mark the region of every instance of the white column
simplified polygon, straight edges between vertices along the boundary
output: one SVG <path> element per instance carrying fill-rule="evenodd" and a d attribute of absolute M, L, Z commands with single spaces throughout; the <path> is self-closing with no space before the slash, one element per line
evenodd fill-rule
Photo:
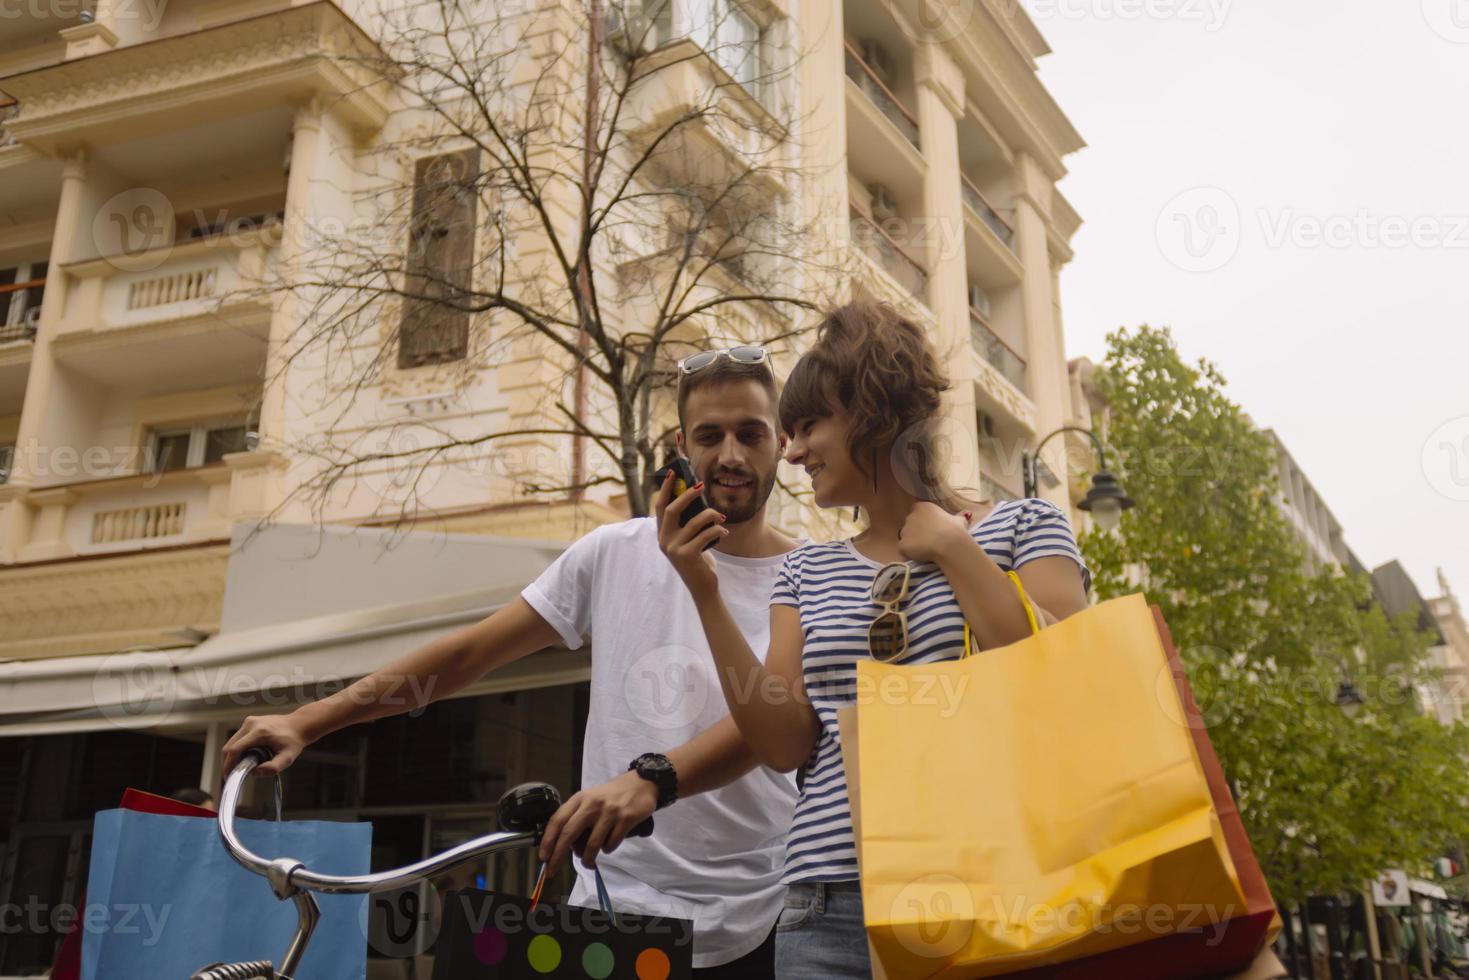
<path fill-rule="evenodd" d="M 1065 354 L 1057 324 L 1054 279 L 1047 229 L 1052 183 L 1032 158 L 1022 153 L 1016 159 L 1015 237 L 1023 272 L 1021 291 L 1030 395 L 1036 406 L 1037 440 L 1065 425 L 1067 389 Z M 1044 460 L 1061 481 L 1054 489 L 1039 485 L 1036 493 L 1065 509 L 1069 509 L 1066 462 L 1063 442 L 1060 438 L 1047 445 Z"/>
<path fill-rule="evenodd" d="M 923 190 L 923 214 L 932 227 L 923 229 L 928 242 L 925 260 L 929 278 L 929 304 L 936 319 L 936 334 L 931 340 L 953 383 L 943 404 L 954 433 L 964 433 L 956 442 L 949 476 L 959 487 L 979 492 L 980 464 L 970 355 L 964 213 L 959 177 L 958 120 L 964 113 L 964 80 L 962 71 L 937 43 L 922 43 L 915 51 L 916 107 L 923 156 L 927 162 L 927 177 Z"/>
<path fill-rule="evenodd" d="M 310 239 L 309 230 L 315 214 L 311 199 L 311 182 L 316 170 L 324 110 L 318 100 L 298 108 L 294 117 L 282 239 L 279 249 L 279 274 L 288 284 L 298 281 Z M 283 371 L 284 353 L 295 327 L 300 303 L 294 291 L 285 291 L 278 298 L 270 323 L 266 371 L 267 387 L 263 393 L 259 429 L 261 450 L 280 450 L 286 442 L 286 378 Z"/>
<path fill-rule="evenodd" d="M 51 469 L 36 457 L 48 447 L 39 446 L 42 424 L 47 414 L 47 402 L 51 392 L 54 368 L 50 350 L 55 324 L 60 318 L 70 280 L 61 267 L 75 255 L 74 243 L 86 224 L 82 216 L 82 207 L 88 173 L 89 153 L 83 148 L 65 160 L 56 219 L 48 261 L 47 282 L 42 298 L 41 309 L 16 441 L 16 452 L 9 484 L 33 486 L 37 469 L 44 473 Z"/>

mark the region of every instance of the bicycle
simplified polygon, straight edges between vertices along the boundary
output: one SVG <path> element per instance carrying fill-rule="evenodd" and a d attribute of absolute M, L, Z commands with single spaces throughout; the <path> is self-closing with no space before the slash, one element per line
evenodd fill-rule
<path fill-rule="evenodd" d="M 467 841 L 441 853 L 396 869 L 363 875 L 335 876 L 310 871 L 301 861 L 289 857 L 265 858 L 250 851 L 239 839 L 233 823 L 244 782 L 254 768 L 274 755 L 262 746 L 247 750 L 227 778 L 220 798 L 217 822 L 224 847 L 234 860 L 248 870 L 265 877 L 278 900 L 293 900 L 297 911 L 297 926 L 278 967 L 270 960 L 210 964 L 197 970 L 189 980 L 299 980 L 294 975 L 321 914 L 314 894 L 358 894 L 396 890 L 438 874 L 463 861 L 522 846 L 538 846 L 546 826 L 562 802 L 556 789 L 548 783 L 532 782 L 512 787 L 497 801 L 496 820 L 502 830 Z M 654 829 L 651 816 L 632 829 L 628 836 L 649 836 Z M 282 795 L 279 775 L 274 782 L 275 820 L 281 820 Z M 574 847 L 580 853 L 589 834 L 583 834 Z"/>

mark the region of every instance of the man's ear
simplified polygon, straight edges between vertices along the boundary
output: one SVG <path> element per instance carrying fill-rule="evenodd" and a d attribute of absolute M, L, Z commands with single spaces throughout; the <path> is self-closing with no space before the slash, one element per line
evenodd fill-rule
<path fill-rule="evenodd" d="M 683 431 L 681 427 L 676 431 L 675 444 L 678 454 L 682 456 L 687 456 Z"/>

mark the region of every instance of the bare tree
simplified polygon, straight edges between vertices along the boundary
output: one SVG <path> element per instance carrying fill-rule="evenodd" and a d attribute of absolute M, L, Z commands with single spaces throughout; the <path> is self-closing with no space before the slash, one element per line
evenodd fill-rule
<path fill-rule="evenodd" d="M 319 508 L 366 472 L 391 472 L 391 487 L 377 486 L 410 519 L 430 468 L 510 448 L 540 445 L 567 467 L 522 466 L 513 481 L 521 492 L 577 497 L 596 484 L 620 484 L 633 515 L 647 514 L 658 447 L 671 435 L 669 389 L 677 359 L 706 344 L 737 341 L 788 347 L 847 279 L 829 215 L 807 213 L 801 140 L 822 138 L 797 115 L 791 81 L 800 59 L 784 27 L 765 32 L 727 0 L 583 0 L 477 4 L 440 1 L 379 11 L 370 32 L 380 53 L 354 60 L 353 70 L 393 93 L 394 115 L 371 152 L 359 156 L 353 232 L 311 227 L 304 261 L 268 286 L 298 303 L 293 329 L 270 370 L 314 379 L 311 435 L 287 449 L 319 464 L 289 497 Z M 491 431 L 469 431 L 402 419 L 374 427 L 360 422 L 364 396 L 378 400 L 388 378 L 434 364 L 452 388 L 528 349 L 544 383 L 539 403 Z"/>

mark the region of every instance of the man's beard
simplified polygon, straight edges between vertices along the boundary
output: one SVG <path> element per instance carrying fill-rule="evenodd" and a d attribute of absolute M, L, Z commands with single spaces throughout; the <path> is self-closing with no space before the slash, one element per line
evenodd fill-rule
<path fill-rule="evenodd" d="M 724 514 L 726 526 L 742 523 L 751 519 L 762 509 L 773 489 L 776 477 L 775 467 L 764 478 L 755 472 L 723 474 L 738 479 L 749 479 L 751 483 L 750 491 L 743 501 L 728 504 L 715 497 L 715 493 L 721 491 L 716 482 L 717 477 L 712 474 L 707 478 L 706 500 L 717 510 Z"/>

